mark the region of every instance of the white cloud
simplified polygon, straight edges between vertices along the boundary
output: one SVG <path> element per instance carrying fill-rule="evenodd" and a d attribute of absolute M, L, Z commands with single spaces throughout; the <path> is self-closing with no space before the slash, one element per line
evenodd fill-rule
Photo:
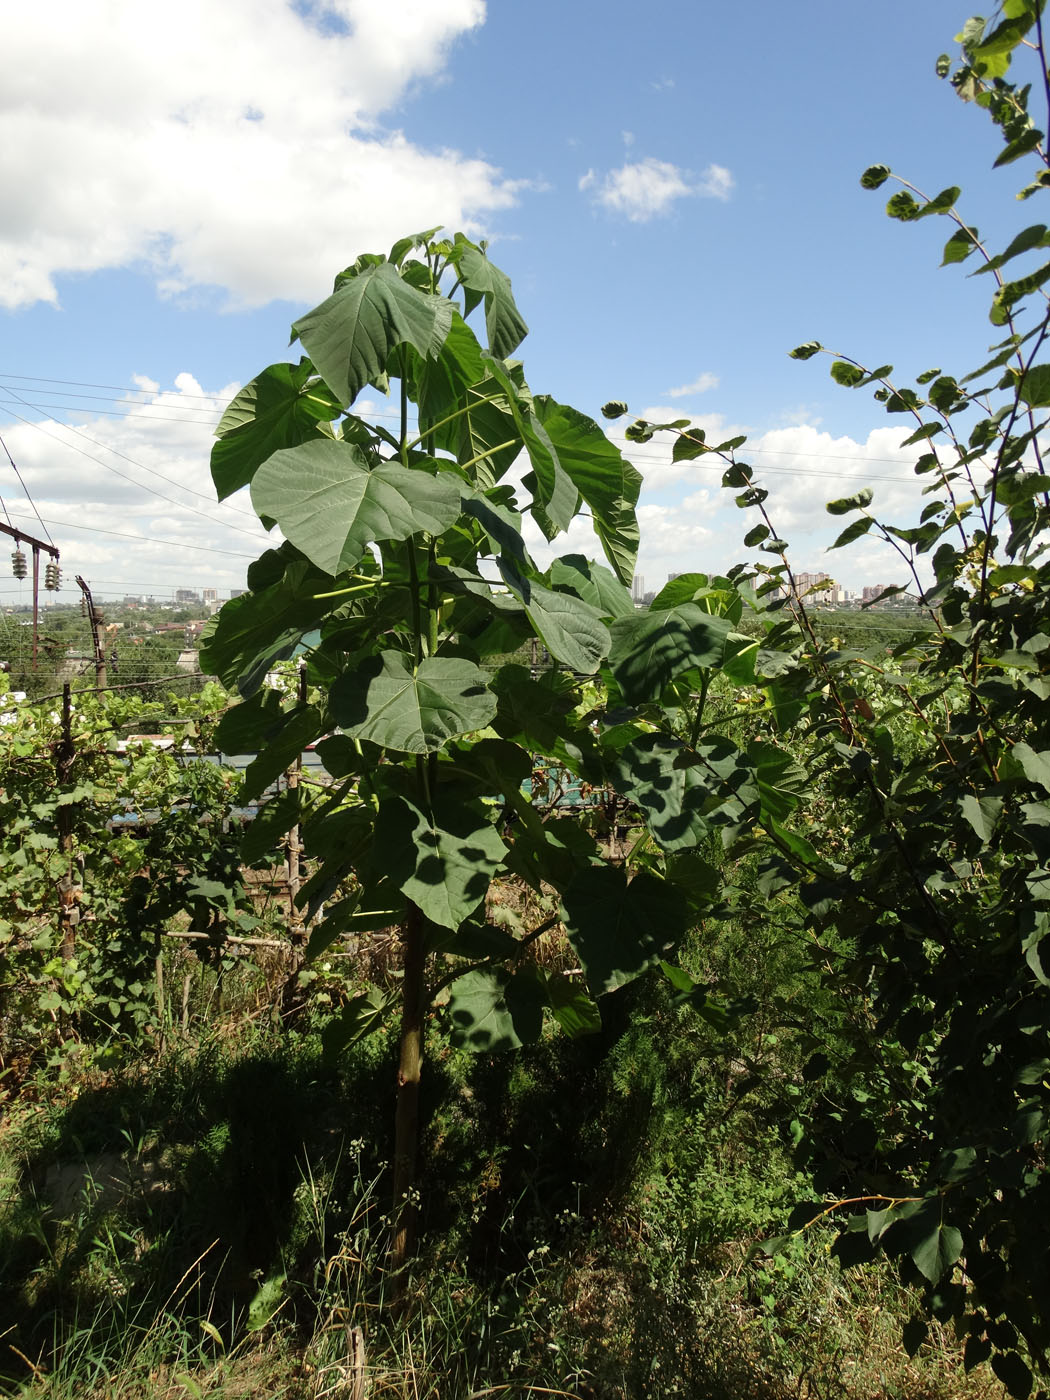
<path fill-rule="evenodd" d="M 712 164 L 707 167 L 695 189 L 696 193 L 706 196 L 724 200 L 728 199 L 735 184 L 734 178 L 728 168 L 717 164 Z"/>
<path fill-rule="evenodd" d="M 639 162 L 628 162 L 600 179 L 592 169 L 579 181 L 579 189 L 596 188 L 595 201 L 614 212 L 622 214 L 633 222 L 644 222 L 668 214 L 677 200 L 684 197 L 699 196 L 728 199 L 734 183 L 730 170 L 712 163 L 699 177 L 667 161 L 647 157 Z"/>
<path fill-rule="evenodd" d="M 848 521 L 826 514 L 825 503 L 870 485 L 875 493 L 871 512 L 888 524 L 914 524 L 921 508 L 923 479 L 916 478 L 910 468 L 925 445 L 901 449 L 901 428 L 877 427 L 866 438 L 834 437 L 805 423 L 752 436 L 736 455 L 754 468 L 756 483 L 770 492 L 765 505 L 776 532 L 792 546 L 789 557 L 796 569 L 825 570 L 850 589 L 877 582 L 907 582 L 906 569 L 891 547 L 870 539 L 830 556 L 826 549 Z M 641 500 L 642 537 L 638 570 L 646 577 L 647 587 L 660 587 L 669 572 L 721 572 L 742 559 L 764 557 L 743 547 L 743 535 L 760 519 L 755 511 L 736 508 L 733 493 L 720 487 L 724 463 L 708 455 L 683 464 L 671 462 L 674 434 L 664 433 L 645 443 L 624 448 L 645 478 Z M 692 419 L 712 443 L 745 433 L 747 428 L 727 423 L 717 414 Z M 659 422 L 659 411 L 650 409 L 640 416 Z"/>
<path fill-rule="evenodd" d="M 25 498 L 6 488 L 3 496 L 14 525 L 40 537 L 45 528 L 61 551 L 64 582 L 62 601 L 78 595 L 73 575 L 82 573 L 102 597 L 152 591 L 160 595 L 174 587 L 243 587 L 246 566 L 271 542 L 242 496 L 218 505 L 208 468 L 214 429 L 222 407 L 238 386 L 229 384 L 210 394 L 190 373 L 182 373 L 167 390 L 145 375 L 131 376 L 138 388 L 112 405 L 119 416 L 92 419 L 88 414 L 63 425 L 46 418 L 40 410 L 8 399 L 3 408 L 29 421 L 5 425 L 2 434 L 46 526 L 41 527 Z M 18 590 L 3 588 L 4 602 L 15 601 Z"/>
<path fill-rule="evenodd" d="M 164 388 L 146 374 L 131 377 L 137 388 L 113 406 L 127 416 L 77 419 L 73 425 L 58 425 L 24 404 L 8 400 L 7 407 L 32 422 L 3 427 L 4 438 L 61 552 L 67 584 L 80 572 L 102 596 L 188 586 L 242 587 L 248 561 L 279 537 L 266 535 L 250 510 L 247 493 L 216 505 L 208 466 L 214 424 L 236 384 L 209 390 L 188 372 Z M 901 427 L 878 427 L 864 437 L 833 436 L 804 423 L 753 436 L 737 455 L 754 466 L 757 482 L 771 492 L 766 505 L 776 532 L 791 543 L 791 561 L 797 569 L 827 570 L 846 586 L 905 581 L 902 566 L 889 549 L 868 538 L 841 553 L 826 554 L 827 547 L 846 522 L 825 512 L 824 503 L 870 484 L 875 492 L 873 512 L 888 524 L 911 525 L 919 514 L 922 482 L 909 469 L 923 446 L 900 448 Z M 669 572 L 722 572 L 740 559 L 760 557 L 741 543 L 757 516 L 734 505 L 732 492 L 721 489 L 723 464 L 711 455 L 678 464 L 671 461 L 675 435 L 665 431 L 644 444 L 624 443 L 622 424 L 610 423 L 607 432 L 644 475 L 639 510 L 641 544 L 638 568 L 650 587 L 660 587 Z M 603 555 L 589 518 L 581 518 L 549 546 L 529 519 L 525 534 L 536 559 L 544 565 L 555 555 L 578 551 L 599 561 Z M 710 413 L 691 420 L 713 444 L 746 432 L 747 428 Z M 38 532 L 28 506 L 6 490 L 5 500 L 16 525 Z M 639 415 L 653 422 L 667 417 L 667 408 L 651 407 Z M 13 579 L 0 588 L 6 602 L 19 595 Z M 523 457 L 507 478 L 518 481 L 528 465 Z M 390 406 L 376 397 L 368 410 L 383 415 Z M 130 539 L 93 531 L 120 531 Z"/>
<path fill-rule="evenodd" d="M 720 381 L 718 376 L 709 372 L 703 372 L 696 379 L 689 383 L 666 391 L 667 396 L 671 398 L 678 398 L 703 393 L 718 387 Z"/>
<path fill-rule="evenodd" d="M 450 0 L 441 6 L 406 0 L 390 7 L 371 0 L 319 0 L 307 9 L 288 0 L 185 0 L 178 6 L 109 0 L 102 23 L 98 7 L 79 0 L 55 0 L 46 13 L 22 6 L 5 17 L 5 77 L 0 96 L 0 306 L 57 300 L 56 276 L 135 264 L 148 267 L 169 294 L 195 287 L 222 287 L 234 304 L 257 305 L 274 298 L 309 300 L 327 292 L 332 273 L 363 248 L 384 248 L 406 230 L 442 221 L 471 229 L 514 203 L 522 187 L 485 161 L 445 149 L 427 150 L 378 121 L 421 82 L 439 78 L 452 43 L 484 22 L 485 0 Z"/>

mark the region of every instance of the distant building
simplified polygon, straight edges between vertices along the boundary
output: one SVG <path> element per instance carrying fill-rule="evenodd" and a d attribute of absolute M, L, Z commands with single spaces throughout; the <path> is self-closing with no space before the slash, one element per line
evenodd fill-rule
<path fill-rule="evenodd" d="M 862 591 L 862 601 L 867 603 L 876 601 L 893 586 L 880 584 L 872 586 L 865 586 Z"/>
<path fill-rule="evenodd" d="M 175 604 L 183 604 L 198 603 L 201 601 L 199 596 L 195 590 L 189 589 L 175 589 Z"/>
<path fill-rule="evenodd" d="M 218 602 L 218 590 L 214 588 L 204 588 L 201 593 L 201 599 L 205 604 Z"/>
<path fill-rule="evenodd" d="M 845 592 L 825 571 L 801 572 L 795 575 L 796 595 L 819 605 L 830 605 L 842 603 L 846 598 Z"/>
<path fill-rule="evenodd" d="M 644 600 L 645 586 L 644 576 L 639 574 L 633 576 L 632 591 L 632 598 L 636 604 L 640 603 Z"/>

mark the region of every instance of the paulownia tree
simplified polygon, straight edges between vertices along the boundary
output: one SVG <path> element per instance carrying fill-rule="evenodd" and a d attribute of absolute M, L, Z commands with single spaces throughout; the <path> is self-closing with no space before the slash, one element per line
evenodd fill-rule
<path fill-rule="evenodd" d="M 638 546 L 638 473 L 591 418 L 529 387 L 513 355 L 526 332 L 506 276 L 470 240 L 433 231 L 399 241 L 387 256 L 363 255 L 336 278 L 333 294 L 292 327 L 308 358 L 267 368 L 234 398 L 220 424 L 211 467 L 220 498 L 249 485 L 255 511 L 285 538 L 248 569 L 249 592 L 225 605 L 202 639 L 202 665 L 243 697 L 219 726 L 226 751 L 259 751 L 247 774 L 247 793 L 259 793 L 314 740 L 335 783 L 320 796 L 301 787 L 269 802 L 247 838 L 253 853 L 299 822 L 313 870 L 299 898 L 313 929 L 311 957 L 345 933 L 398 928 L 402 963 L 393 1186 L 397 1223 L 391 1261 L 403 1265 L 410 1249 L 424 1029 L 437 997 L 449 999 L 441 1021 L 453 1042 L 477 1049 L 508 1048 L 536 1038 L 548 1013 L 572 1036 L 600 1027 L 597 999 L 657 964 L 705 1016 L 725 1017 L 714 998 L 665 960 L 718 888 L 718 875 L 697 851 L 719 826 L 730 840 L 761 812 L 780 824 L 797 801 L 798 769 L 774 743 L 740 748 L 704 731 L 704 699 L 714 669 L 753 681 L 761 648 L 734 628 L 744 604 L 731 582 L 694 575 L 671 583 L 648 613 L 635 612 L 628 589 Z M 647 814 L 650 835 L 614 860 L 582 822 L 546 810 L 528 789 L 539 759 L 582 784 L 608 785 L 615 803 Z M 486 896 L 495 877 L 510 876 L 556 900 L 554 914 L 516 935 L 485 921 Z M 541 571 L 522 538 L 523 511 L 551 541 L 583 510 L 590 515 L 607 567 L 570 553 Z M 332 1050 L 378 1026 L 395 1007 L 375 986 L 359 995 L 327 1031 Z M 546 969 L 529 954 L 539 935 L 562 925 L 582 968 L 582 980 Z M 263 685 L 267 669 L 306 644 L 307 698 L 287 698 Z M 394 412 L 367 416 L 354 406 L 367 388 L 391 395 Z M 539 675 L 513 658 L 533 638 L 554 662 Z M 476 311 L 483 317 L 485 346 L 466 319 Z M 683 704 L 690 732 L 674 731 Z"/>

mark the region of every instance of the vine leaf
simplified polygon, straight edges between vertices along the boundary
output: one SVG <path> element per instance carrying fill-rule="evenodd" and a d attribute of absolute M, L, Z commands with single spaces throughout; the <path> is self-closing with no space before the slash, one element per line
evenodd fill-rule
<path fill-rule="evenodd" d="M 363 387 L 383 374 L 391 351 L 399 344 L 411 344 L 424 359 L 437 356 L 452 326 L 453 304 L 444 298 L 425 294 L 404 281 L 393 263 L 384 261 L 367 268 L 343 283 L 331 296 L 292 325 L 292 340 L 299 339 L 342 408 L 351 404 Z"/>
<path fill-rule="evenodd" d="M 1028 1366 L 1015 1351 L 993 1354 L 990 1364 L 992 1371 L 1005 1387 L 1013 1400 L 1027 1400 L 1033 1385 L 1033 1376 Z"/>
<path fill-rule="evenodd" d="M 1019 390 L 1019 397 L 1032 408 L 1050 407 L 1050 364 L 1041 364 L 1030 367 L 1022 379 Z"/>
<path fill-rule="evenodd" d="M 841 498 L 827 503 L 825 509 L 829 514 L 838 515 L 846 514 L 852 510 L 866 507 L 871 503 L 874 494 L 872 489 L 866 487 L 848 497 Z"/>
<path fill-rule="evenodd" d="M 340 677 L 331 688 L 329 708 L 334 719 L 351 736 L 397 752 L 416 754 L 438 752 L 450 738 L 485 728 L 496 713 L 497 697 L 487 686 L 485 672 L 469 661 L 457 658 L 426 658 L 415 668 L 407 655 L 389 650 L 366 661 L 361 667 Z"/>
<path fill-rule="evenodd" d="M 940 1197 L 930 1197 L 917 1204 L 908 1203 L 894 1210 L 896 1218 L 881 1237 L 890 1254 L 907 1253 L 921 1274 L 931 1283 L 936 1284 L 961 1256 L 963 1245 L 961 1232 L 957 1228 L 943 1223 L 943 1203 Z"/>
<path fill-rule="evenodd" d="M 403 540 L 420 531 L 439 533 L 453 523 L 460 513 L 460 483 L 448 473 L 433 474 L 386 461 L 372 471 L 362 451 L 353 444 L 321 439 L 275 453 L 255 474 L 250 492 L 257 513 L 275 521 L 288 539 L 319 568 L 332 576 L 352 568 L 362 558 L 370 541 Z"/>

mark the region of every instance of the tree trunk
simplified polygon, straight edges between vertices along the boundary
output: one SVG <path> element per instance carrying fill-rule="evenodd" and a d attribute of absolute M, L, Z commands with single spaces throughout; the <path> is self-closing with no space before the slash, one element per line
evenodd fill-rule
<path fill-rule="evenodd" d="M 416 1216 L 415 1187 L 419 1129 L 419 1097 L 423 1047 L 425 989 L 424 984 L 425 958 L 423 916 L 418 907 L 410 902 L 402 932 L 403 948 L 403 993 L 393 1171 L 393 1230 L 388 1260 L 389 1267 L 395 1275 L 395 1300 L 402 1298 L 405 1285 L 404 1268 L 414 1247 Z"/>

